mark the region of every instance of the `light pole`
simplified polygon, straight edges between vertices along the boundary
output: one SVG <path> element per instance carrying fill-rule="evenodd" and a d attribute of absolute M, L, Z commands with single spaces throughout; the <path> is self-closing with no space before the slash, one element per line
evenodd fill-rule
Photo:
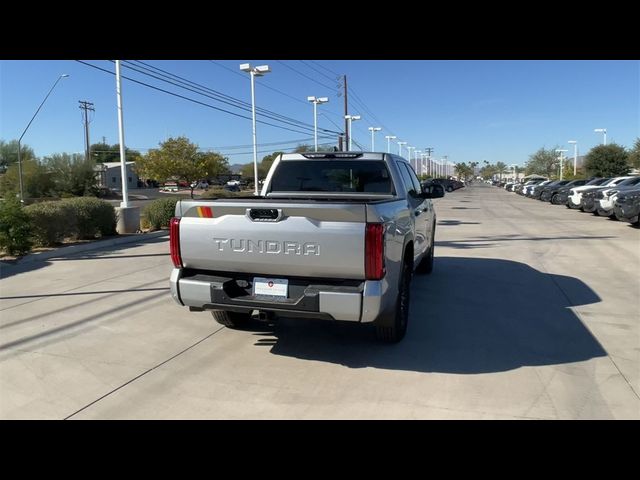
<path fill-rule="evenodd" d="M 595 131 L 593 132 L 599 133 L 603 133 L 604 137 L 603 141 L 603 145 L 607 146 L 605 145 L 607 144 L 606 140 L 606 136 L 607 130 L 606 128 L 598 128 L 593 130 Z"/>
<path fill-rule="evenodd" d="M 398 137 L 394 136 L 388 135 L 384 137 L 387 139 L 387 153 L 390 153 L 390 141 L 391 139 L 395 139 Z"/>
<path fill-rule="evenodd" d="M 408 157 L 409 163 L 411 163 L 412 151 L 417 147 L 407 146 L 408 153 Z"/>
<path fill-rule="evenodd" d="M 423 151 L 415 149 L 414 153 L 415 167 L 415 171 L 416 175 L 419 175 L 418 162 L 418 158 L 419 154 Z"/>
<path fill-rule="evenodd" d="M 368 130 L 371 131 L 371 151 L 374 152 L 375 150 L 375 143 L 374 136 L 375 132 L 380 131 L 381 129 L 381 127 L 368 127 Z"/>
<path fill-rule="evenodd" d="M 251 82 L 252 114 L 252 124 L 253 146 L 254 172 L 254 195 L 259 196 L 258 186 L 259 182 L 258 176 L 257 155 L 256 117 L 255 104 L 255 94 L 254 77 L 263 75 L 270 72 L 270 67 L 267 65 L 258 66 L 253 69 L 249 63 L 240 64 L 240 70 L 246 72 L 250 72 Z"/>
<path fill-rule="evenodd" d="M 399 151 L 398 155 L 401 156 L 402 156 L 402 145 L 404 145 L 408 143 L 403 141 L 398 141 L 397 144 L 398 142 Z"/>
<path fill-rule="evenodd" d="M 556 149 L 555 151 L 560 153 L 560 180 L 563 180 L 563 159 L 564 161 L 563 153 L 569 151 L 566 149 Z"/>
<path fill-rule="evenodd" d="M 574 171 L 573 173 L 575 177 L 577 173 L 577 141 L 573 140 L 571 140 L 567 142 L 574 145 Z"/>
<path fill-rule="evenodd" d="M 21 141 L 33 121 L 59 81 L 63 78 L 69 77 L 69 74 L 61 74 L 57 79 L 34 114 L 24 130 L 18 140 L 18 160 L 20 200 L 21 205 L 24 205 L 23 183 L 22 169 L 21 162 Z"/>
<path fill-rule="evenodd" d="M 349 151 L 351 151 L 352 147 L 352 121 L 356 121 L 361 119 L 361 115 L 345 115 L 345 119 L 349 120 L 348 121 L 348 125 L 349 147 Z"/>
<path fill-rule="evenodd" d="M 314 139 L 315 151 L 317 152 L 318 148 L 317 133 L 317 104 L 327 103 L 329 101 L 328 97 L 320 97 L 318 98 L 314 96 L 308 96 L 307 99 L 308 101 L 313 103 L 314 107 Z"/>

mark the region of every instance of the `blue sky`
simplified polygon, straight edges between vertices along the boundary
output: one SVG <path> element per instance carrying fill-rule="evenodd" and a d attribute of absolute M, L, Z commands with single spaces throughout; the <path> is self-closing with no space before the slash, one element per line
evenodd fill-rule
<path fill-rule="evenodd" d="M 607 128 L 607 143 L 615 142 L 630 147 L 640 134 L 640 62 L 634 61 L 432 60 L 399 61 L 391 60 L 303 60 L 242 59 L 236 60 L 143 60 L 148 64 L 251 104 L 249 75 L 239 72 L 239 63 L 268 64 L 272 72 L 256 80 L 256 106 L 313 126 L 313 106 L 305 100 L 307 96 L 328 96 L 331 102 L 318 106 L 318 127 L 336 131 L 343 129 L 344 100 L 338 93 L 336 74 L 346 74 L 350 89 L 349 113 L 362 115 L 362 120 L 353 123 L 354 139 L 368 151 L 372 142 L 368 126 L 384 127 L 376 136 L 376 150 L 386 151 L 385 135 L 393 135 L 417 148 L 433 147 L 435 159 L 446 155 L 453 162 L 483 161 L 522 164 L 540 147 L 560 146 L 574 152 L 568 140 L 578 140 L 580 155 L 602 142 L 602 134 L 594 133 L 594 128 Z M 40 156 L 61 152 L 84 152 L 84 133 L 78 99 L 93 102 L 96 110 L 90 125 L 91 142 L 118 143 L 115 76 L 71 60 L 28 61 L 0 61 L 0 138 L 6 141 L 18 138 L 57 77 L 64 72 L 71 76 L 60 81 L 22 140 Z M 214 149 L 228 156 L 231 164 L 252 162 L 251 120 L 237 117 L 123 80 L 125 144 L 144 153 L 170 136 L 184 135 L 204 149 Z M 313 144 L 313 129 L 282 125 L 299 130 L 298 133 L 258 123 L 259 158 L 275 150 L 293 149 L 297 143 Z M 122 67 L 123 75 L 250 117 L 251 114 Z M 104 60 L 85 60 L 90 64 L 115 72 L 115 64 Z M 280 145 L 262 145 L 288 141 Z"/>

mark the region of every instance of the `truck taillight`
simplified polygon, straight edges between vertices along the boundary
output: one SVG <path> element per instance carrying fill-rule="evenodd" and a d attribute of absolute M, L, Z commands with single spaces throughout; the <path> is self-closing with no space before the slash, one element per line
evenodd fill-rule
<path fill-rule="evenodd" d="M 171 259 L 173 263 L 176 268 L 182 268 L 182 261 L 180 251 L 180 234 L 179 230 L 180 218 L 173 217 L 171 218 L 169 227 L 170 233 L 170 251 Z"/>
<path fill-rule="evenodd" d="M 365 233 L 365 276 L 367 280 L 379 280 L 384 277 L 386 272 L 384 262 L 384 225 L 377 223 L 367 223 Z"/>

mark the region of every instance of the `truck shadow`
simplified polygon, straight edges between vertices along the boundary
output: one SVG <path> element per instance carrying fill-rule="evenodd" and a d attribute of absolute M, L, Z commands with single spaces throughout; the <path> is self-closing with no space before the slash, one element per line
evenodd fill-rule
<path fill-rule="evenodd" d="M 600 297 L 581 281 L 572 277 L 543 273 L 525 264 L 508 260 L 453 257 L 437 257 L 432 275 L 427 277 L 416 275 L 413 280 L 409 327 L 405 339 L 398 344 L 384 345 L 375 340 L 371 326 L 305 320 L 281 319 L 272 326 L 256 326 L 256 345 L 271 347 L 271 354 L 340 364 L 353 368 L 370 367 L 397 370 L 467 374 L 498 372 L 529 366 L 570 363 L 605 356 L 606 352 L 569 307 L 600 302 Z"/>

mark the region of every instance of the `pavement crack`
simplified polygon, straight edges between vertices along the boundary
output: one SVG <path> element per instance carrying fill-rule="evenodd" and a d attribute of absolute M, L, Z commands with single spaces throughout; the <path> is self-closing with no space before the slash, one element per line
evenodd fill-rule
<path fill-rule="evenodd" d="M 167 359 L 146 370 L 145 371 L 117 387 L 91 402 L 64 418 L 64 420 L 67 420 L 107 397 L 118 391 L 128 385 L 179 356 L 203 342 L 225 328 L 226 327 L 221 327 L 194 343 Z"/>

